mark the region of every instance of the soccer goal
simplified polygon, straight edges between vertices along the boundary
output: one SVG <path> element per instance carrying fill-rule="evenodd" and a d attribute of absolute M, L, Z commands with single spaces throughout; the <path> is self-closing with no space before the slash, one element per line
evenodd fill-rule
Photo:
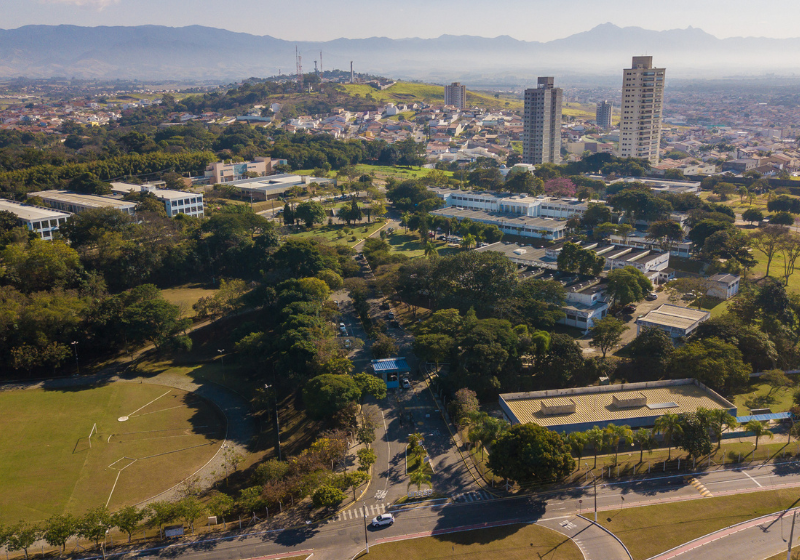
<path fill-rule="evenodd" d="M 89 440 L 89 445 L 90 449 L 92 447 L 91 440 L 92 436 L 98 434 L 96 422 L 94 424 L 88 438 Z"/>

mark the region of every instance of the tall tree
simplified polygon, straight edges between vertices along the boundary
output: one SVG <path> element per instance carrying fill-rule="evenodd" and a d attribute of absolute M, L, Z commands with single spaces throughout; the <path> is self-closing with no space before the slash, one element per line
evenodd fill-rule
<path fill-rule="evenodd" d="M 518 424 L 513 426 L 496 440 L 489 458 L 489 468 L 498 476 L 516 481 L 527 481 L 532 480 L 543 483 L 559 480 L 568 475 L 574 470 L 575 463 L 562 436 L 536 424 Z"/>
<path fill-rule="evenodd" d="M 591 335 L 590 345 L 599 348 L 602 353 L 602 357 L 606 359 L 606 353 L 619 343 L 623 333 L 630 328 L 623 322 L 609 315 L 601 319 L 594 322 L 594 326 L 590 329 Z"/>
<path fill-rule="evenodd" d="M 751 235 L 751 244 L 754 249 L 764 255 L 767 260 L 765 276 L 769 276 L 770 267 L 773 259 L 780 250 L 785 238 L 787 234 L 787 230 L 781 226 L 771 225 L 762 228 Z"/>
<path fill-rule="evenodd" d="M 667 413 L 656 419 L 654 429 L 655 433 L 661 434 L 663 437 L 665 442 L 668 446 L 668 460 L 671 460 L 671 449 L 674 439 L 681 431 L 680 417 L 677 414 Z"/>
<path fill-rule="evenodd" d="M 612 297 L 615 304 L 622 305 L 640 301 L 653 289 L 651 281 L 639 270 L 632 266 L 626 266 L 626 267 L 613 270 L 608 273 L 607 293 Z"/>
<path fill-rule="evenodd" d="M 603 430 L 596 426 L 585 432 L 587 437 L 587 443 L 592 446 L 594 454 L 594 469 L 597 465 L 597 456 L 602 449 L 605 441 Z"/>
<path fill-rule="evenodd" d="M 650 451 L 655 447 L 656 443 L 651 430 L 645 428 L 641 428 L 633 432 L 633 441 L 640 446 L 640 465 L 643 461 L 643 453 L 645 450 Z"/>
<path fill-rule="evenodd" d="M 755 443 L 754 452 L 758 447 L 759 439 L 762 437 L 767 437 L 771 440 L 774 436 L 773 432 L 766 428 L 760 421 L 756 420 L 751 420 L 746 423 L 744 427 L 746 432 L 750 432 L 754 435 L 756 439 Z"/>

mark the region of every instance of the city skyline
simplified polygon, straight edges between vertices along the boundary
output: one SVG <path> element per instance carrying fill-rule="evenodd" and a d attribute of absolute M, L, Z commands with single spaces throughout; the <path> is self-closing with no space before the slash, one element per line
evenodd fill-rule
<path fill-rule="evenodd" d="M 393 38 L 432 38 L 447 34 L 487 37 L 507 36 L 526 41 L 550 41 L 588 30 L 609 21 L 621 27 L 633 26 L 660 31 L 697 27 L 718 38 L 747 37 L 791 38 L 800 36 L 797 30 L 800 17 L 793 3 L 786 0 L 775 0 L 770 7 L 785 14 L 778 20 L 752 16 L 749 3 L 740 0 L 726 1 L 724 11 L 716 0 L 700 4 L 680 0 L 666 8 L 637 6 L 636 10 L 625 9 L 630 4 L 622 0 L 608 0 L 601 2 L 574 0 L 567 6 L 538 1 L 524 3 L 519 0 L 498 0 L 488 12 L 484 5 L 468 0 L 458 13 L 450 13 L 451 6 L 442 2 L 424 2 L 413 0 L 400 6 L 390 2 L 357 0 L 349 2 L 345 13 L 340 5 L 313 0 L 298 0 L 289 12 L 281 11 L 282 5 L 274 1 L 236 0 L 227 4 L 224 10 L 210 0 L 58 0 L 0 0 L 0 7 L 4 14 L 3 28 L 11 29 L 27 25 L 53 25 L 66 24 L 92 26 L 139 25 L 147 24 L 176 26 L 201 25 L 260 35 L 268 35 L 287 40 L 325 40 L 382 36 Z M 375 18 L 375 12 L 388 12 L 402 17 Z M 581 13 L 579 23 L 567 16 Z M 338 20 L 347 21 L 347 26 L 330 24 Z M 425 18 L 411 17 L 424 9 Z M 686 13 L 692 13 L 692 20 L 687 22 Z"/>

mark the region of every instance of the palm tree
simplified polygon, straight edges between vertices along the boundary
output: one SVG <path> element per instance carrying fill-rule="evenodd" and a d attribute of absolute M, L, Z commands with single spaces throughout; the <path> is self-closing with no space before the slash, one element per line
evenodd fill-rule
<path fill-rule="evenodd" d="M 754 451 L 757 450 L 758 446 L 759 438 L 763 436 L 767 436 L 771 440 L 774 436 L 773 432 L 769 430 L 760 422 L 756 420 L 751 420 L 745 425 L 745 429 L 747 432 L 751 432 L 755 435 L 756 439 Z"/>
<path fill-rule="evenodd" d="M 438 254 L 438 250 L 432 241 L 427 241 L 424 246 L 424 256 L 427 258 L 435 258 Z"/>
<path fill-rule="evenodd" d="M 656 419 L 654 429 L 655 433 L 662 434 L 665 442 L 668 446 L 668 460 L 671 460 L 671 447 L 674 436 L 681 432 L 680 419 L 677 414 L 668 413 Z"/>
<path fill-rule="evenodd" d="M 595 426 L 585 432 L 587 436 L 587 441 L 592 447 L 594 451 L 594 468 L 596 468 L 597 461 L 597 457 L 598 453 L 602 450 L 604 442 L 604 436 L 603 432 L 599 427 Z"/>
<path fill-rule="evenodd" d="M 425 472 L 422 467 L 410 473 L 409 477 L 410 481 L 408 487 L 415 485 L 419 491 L 422 485 L 426 485 L 431 486 L 430 482 L 431 476 Z"/>
<path fill-rule="evenodd" d="M 722 409 L 708 410 L 707 417 L 711 429 L 718 441 L 718 450 L 721 446 L 722 432 L 726 429 L 732 429 L 738 426 L 738 423 L 735 417 L 730 414 L 727 410 Z"/>
<path fill-rule="evenodd" d="M 655 444 L 655 441 L 651 430 L 642 428 L 633 433 L 633 440 L 640 446 L 640 459 L 639 463 L 643 463 L 643 451 L 646 450 L 651 451 Z"/>
<path fill-rule="evenodd" d="M 466 248 L 467 249 L 475 245 L 476 239 L 474 235 L 469 233 L 462 238 L 461 244 L 462 248 Z"/>
<path fill-rule="evenodd" d="M 578 469 L 580 469 L 580 462 L 586 445 L 588 441 L 588 437 L 587 433 L 581 432 L 572 432 L 567 437 L 567 441 L 569 444 L 573 453 L 578 457 Z"/>
<path fill-rule="evenodd" d="M 408 231 L 408 226 L 412 216 L 411 215 L 408 211 L 402 213 L 400 223 L 405 229 L 405 233 L 409 232 Z"/>
<path fill-rule="evenodd" d="M 625 425 L 621 426 L 617 426 L 611 423 L 606 426 L 604 431 L 609 443 L 615 448 L 615 459 L 614 463 L 616 466 L 618 457 L 619 447 L 620 444 L 631 441 L 633 437 L 633 433 L 629 426 Z"/>

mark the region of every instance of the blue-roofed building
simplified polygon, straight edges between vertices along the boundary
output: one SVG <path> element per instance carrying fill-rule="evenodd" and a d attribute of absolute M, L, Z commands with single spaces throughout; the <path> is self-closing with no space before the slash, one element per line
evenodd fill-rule
<path fill-rule="evenodd" d="M 386 384 L 387 389 L 399 388 L 400 384 L 399 379 L 402 373 L 410 373 L 410 367 L 404 357 L 395 357 L 393 358 L 379 359 L 371 361 L 371 365 L 375 374 L 381 376 Z"/>

